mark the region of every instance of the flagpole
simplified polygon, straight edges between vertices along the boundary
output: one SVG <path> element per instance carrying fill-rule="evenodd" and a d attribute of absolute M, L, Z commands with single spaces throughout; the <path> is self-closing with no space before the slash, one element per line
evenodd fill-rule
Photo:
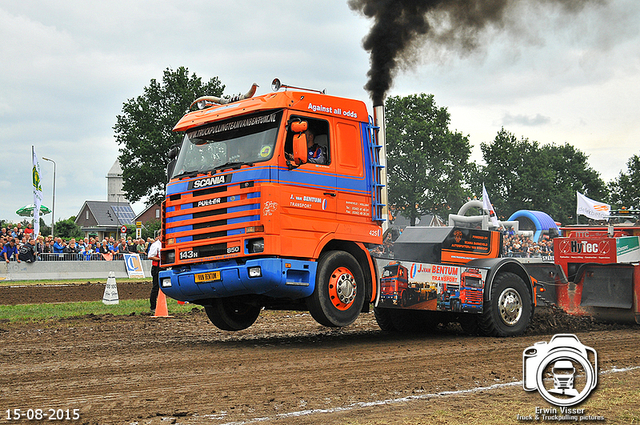
<path fill-rule="evenodd" d="M 32 168 L 33 166 L 32 173 L 33 182 L 34 202 L 34 207 L 32 219 L 32 227 L 33 231 L 32 238 L 37 240 L 39 229 L 39 206 L 36 199 L 36 192 L 37 190 L 35 178 L 35 173 L 40 171 L 36 169 L 38 165 L 36 161 L 35 153 L 35 149 L 32 144 Z"/>
<path fill-rule="evenodd" d="M 56 189 L 55 191 L 56 177 L 56 163 L 54 160 L 44 157 L 41 159 L 46 160 L 52 162 L 54 166 L 53 181 L 53 189 L 52 210 L 52 220 L 51 231 L 51 235 L 54 236 L 55 211 L 55 197 Z"/>

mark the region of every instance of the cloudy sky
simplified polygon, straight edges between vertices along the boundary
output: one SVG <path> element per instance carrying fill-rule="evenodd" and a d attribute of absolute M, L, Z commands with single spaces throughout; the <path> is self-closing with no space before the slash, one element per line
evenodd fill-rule
<path fill-rule="evenodd" d="M 184 66 L 204 79 L 217 76 L 226 86 L 226 94 L 245 92 L 254 81 L 259 84 L 258 94 L 269 92 L 271 79 L 278 77 L 286 84 L 323 89 L 332 94 L 370 101 L 364 89 L 370 57 L 361 44 L 372 23 L 349 8 L 345 0 L 299 1 L 192 0 L 188 2 L 164 0 L 91 2 L 76 0 L 50 2 L 0 0 L 0 147 L 2 154 L 0 162 L 0 219 L 19 220 L 14 210 L 33 201 L 31 186 L 31 145 L 39 156 L 56 160 L 56 220 L 76 215 L 85 200 L 106 200 L 106 175 L 119 154 L 112 128 L 124 102 L 139 95 L 152 78 L 161 79 L 163 69 Z M 466 56 L 429 44 L 417 44 L 412 64 L 400 70 L 388 95 L 434 93 L 437 104 L 449 108 L 452 129 L 468 134 L 474 147 L 474 160 L 481 160 L 480 143 L 491 141 L 501 128 L 541 143 L 571 144 L 589 155 L 590 164 L 606 182 L 616 177 L 631 156 L 639 153 L 640 121 L 637 117 L 640 94 L 640 1 L 616 0 L 610 4 L 586 9 L 577 14 L 566 14 L 553 7 L 518 7 L 502 29 L 491 28 L 480 36 L 478 48 Z M 45 206 L 52 203 L 53 163 L 40 160 Z M 142 211 L 142 204 L 134 204 L 134 211 Z"/>

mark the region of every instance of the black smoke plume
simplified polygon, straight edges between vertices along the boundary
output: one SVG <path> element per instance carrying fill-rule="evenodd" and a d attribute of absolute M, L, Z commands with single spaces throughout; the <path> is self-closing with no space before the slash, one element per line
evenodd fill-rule
<path fill-rule="evenodd" d="M 501 30 L 509 26 L 508 15 L 518 9 L 513 6 L 529 3 L 536 7 L 557 7 L 561 13 L 573 13 L 592 3 L 604 4 L 609 0 L 348 0 L 349 7 L 374 21 L 371 30 L 363 41 L 363 47 L 370 52 L 371 67 L 367 74 L 369 78 L 365 88 L 370 94 L 374 105 L 382 105 L 399 67 L 408 66 L 416 62 L 416 46 L 426 42 L 461 53 L 474 50 L 480 45 L 479 36 L 486 28 L 491 27 Z"/>

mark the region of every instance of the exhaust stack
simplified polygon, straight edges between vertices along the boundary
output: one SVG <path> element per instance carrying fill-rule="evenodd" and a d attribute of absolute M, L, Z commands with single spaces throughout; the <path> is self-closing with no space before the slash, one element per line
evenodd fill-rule
<path fill-rule="evenodd" d="M 232 97 L 202 96 L 193 101 L 190 108 L 197 104 L 199 109 L 204 109 L 213 105 L 216 104 L 222 105 L 250 98 L 254 95 L 258 86 L 255 82 L 252 86 L 248 92 L 243 95 L 239 95 Z"/>
<path fill-rule="evenodd" d="M 382 224 L 383 235 L 388 230 L 389 226 L 388 201 L 387 176 L 386 145 L 385 109 L 384 108 L 384 103 L 373 107 L 374 117 L 374 124 L 378 127 L 377 134 L 378 143 L 381 147 L 379 154 L 379 162 L 383 167 L 380 171 L 380 183 L 384 186 L 381 188 L 380 201 L 383 204 L 381 216 L 385 218 Z"/>

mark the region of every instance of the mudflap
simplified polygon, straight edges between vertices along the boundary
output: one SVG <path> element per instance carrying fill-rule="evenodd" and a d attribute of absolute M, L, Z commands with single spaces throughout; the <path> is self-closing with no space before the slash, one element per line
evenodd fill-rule
<path fill-rule="evenodd" d="M 590 316 L 598 320 L 623 323 L 635 322 L 640 325 L 640 265 L 618 263 L 608 264 L 587 263 L 580 266 L 576 271 L 575 280 L 569 283 L 561 266 L 546 262 L 521 262 L 530 275 L 544 291 L 537 290 L 536 297 L 539 305 L 555 304 L 569 314 L 583 316 Z"/>
<path fill-rule="evenodd" d="M 576 291 L 579 295 L 580 304 L 579 309 L 587 315 L 591 316 L 600 321 L 623 323 L 635 322 L 640 324 L 640 316 L 638 312 L 638 300 L 640 289 L 640 268 L 634 265 L 616 263 L 618 264 L 583 264 L 576 273 Z"/>
<path fill-rule="evenodd" d="M 626 264 L 584 264 L 578 271 L 576 277 L 576 285 L 582 285 L 582 295 L 580 303 L 581 307 L 599 307 L 625 309 L 631 309 L 633 306 L 633 283 L 634 266 Z"/>
<path fill-rule="evenodd" d="M 538 306 L 547 306 L 553 304 L 560 305 L 565 293 L 568 282 L 562 269 L 559 265 L 547 262 L 527 263 L 523 262 L 522 264 L 525 268 L 528 274 L 537 282 L 536 286 L 543 289 L 536 288 L 535 293 Z"/>
<path fill-rule="evenodd" d="M 623 323 L 634 322 L 640 324 L 640 313 L 637 308 L 640 303 L 640 267 L 627 264 L 583 264 L 576 272 L 575 281 L 569 282 L 561 266 L 554 264 L 542 262 L 523 262 L 523 265 L 532 278 L 538 282 L 536 286 L 544 288 L 536 291 L 538 306 L 554 304 L 570 315 L 590 316 L 598 320 Z"/>

